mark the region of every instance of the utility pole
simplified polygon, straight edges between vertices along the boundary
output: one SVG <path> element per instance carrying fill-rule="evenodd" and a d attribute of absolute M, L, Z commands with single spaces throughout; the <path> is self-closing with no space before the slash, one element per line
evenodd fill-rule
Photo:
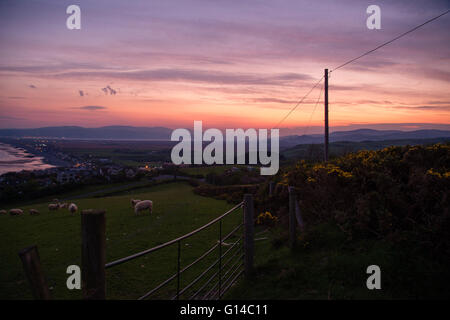
<path fill-rule="evenodd" d="M 325 81 L 325 97 L 324 102 L 325 112 L 325 126 L 324 145 L 324 158 L 325 162 L 328 161 L 329 152 L 329 134 L 328 113 L 328 69 L 325 69 L 324 77 Z"/>

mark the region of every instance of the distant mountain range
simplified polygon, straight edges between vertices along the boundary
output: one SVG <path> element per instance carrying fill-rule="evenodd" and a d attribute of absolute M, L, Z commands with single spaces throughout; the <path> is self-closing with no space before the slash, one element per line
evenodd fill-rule
<path fill-rule="evenodd" d="M 91 139 L 132 140 L 170 140 L 172 129 L 161 127 L 144 127 L 122 126 L 109 126 L 94 128 L 88 128 L 76 126 L 63 126 L 59 127 L 47 127 L 31 129 L 0 129 L 0 137 L 39 137 L 65 139 Z"/>
<path fill-rule="evenodd" d="M 352 142 L 373 141 L 396 140 L 421 139 L 444 138 L 450 138 L 450 131 L 429 129 L 411 131 L 389 130 L 357 129 L 359 130 L 331 132 L 329 138 L 330 142 L 334 142 L 347 141 Z M 324 138 L 323 134 L 315 134 L 311 135 L 294 135 L 282 137 L 280 139 L 280 147 L 285 148 L 292 147 L 301 144 L 310 144 L 323 143 Z"/>
<path fill-rule="evenodd" d="M 88 128 L 76 126 L 62 126 L 58 127 L 47 127 L 31 129 L 0 129 L 0 137 L 33 137 L 67 139 L 95 139 L 126 140 L 170 140 L 172 129 L 164 127 L 144 127 L 122 126 L 108 126 L 96 128 Z M 345 141 L 353 142 L 412 139 L 450 138 L 450 131 L 440 130 L 423 130 L 411 131 L 389 130 L 357 129 L 359 130 L 331 132 L 330 137 L 330 142 Z M 292 147 L 301 144 L 308 144 L 323 143 L 323 134 L 313 134 L 311 135 L 297 135 L 285 136 L 280 138 L 280 147 L 285 148 Z"/>

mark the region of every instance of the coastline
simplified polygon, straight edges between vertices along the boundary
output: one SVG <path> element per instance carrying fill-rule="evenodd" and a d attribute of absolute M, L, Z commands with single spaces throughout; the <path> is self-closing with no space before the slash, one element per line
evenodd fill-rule
<path fill-rule="evenodd" d="M 43 170 L 58 167 L 65 167 L 70 166 L 70 163 L 59 159 L 48 152 L 43 152 L 17 141 L 2 139 L 0 141 L 0 152 L 2 152 L 2 158 L 0 158 L 0 175 L 1 175 L 13 172 L 30 171 Z"/>

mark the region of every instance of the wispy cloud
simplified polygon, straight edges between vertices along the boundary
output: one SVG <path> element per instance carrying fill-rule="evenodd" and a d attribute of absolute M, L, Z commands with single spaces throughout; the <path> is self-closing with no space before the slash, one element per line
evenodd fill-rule
<path fill-rule="evenodd" d="M 253 99 L 249 99 L 253 102 L 262 103 L 268 103 L 285 104 L 293 104 L 299 102 L 295 100 L 282 99 L 274 98 L 255 98 Z"/>
<path fill-rule="evenodd" d="M 16 100 L 27 99 L 25 97 L 19 96 L 10 96 L 12 97 L 7 97 L 8 99 L 12 99 Z"/>
<path fill-rule="evenodd" d="M 78 109 L 92 111 L 105 110 L 108 108 L 104 106 L 84 106 L 80 107 L 75 107 L 71 109 Z"/>
<path fill-rule="evenodd" d="M 0 115 L 0 120 L 26 120 L 25 118 L 10 116 L 6 116 Z"/>
<path fill-rule="evenodd" d="M 419 106 L 393 106 L 392 108 L 398 109 L 413 110 L 435 110 L 450 111 L 450 105 L 431 105 L 433 106 L 427 105 L 421 105 Z"/>
<path fill-rule="evenodd" d="M 155 69 L 151 70 L 127 71 L 103 71 L 67 72 L 54 75 L 55 78 L 74 79 L 95 78 L 131 80 L 142 81 L 176 81 L 195 82 L 213 84 L 246 85 L 273 85 L 285 83 L 292 83 L 294 81 L 305 81 L 314 79 L 307 74 L 295 73 L 267 74 L 244 73 L 240 72 L 211 71 L 191 69 Z M 102 89 L 105 93 L 109 90 L 109 93 L 114 94 L 108 86 Z"/>

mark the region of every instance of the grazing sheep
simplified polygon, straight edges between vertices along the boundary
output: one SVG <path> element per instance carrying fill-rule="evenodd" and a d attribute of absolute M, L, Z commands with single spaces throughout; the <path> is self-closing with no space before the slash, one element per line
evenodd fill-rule
<path fill-rule="evenodd" d="M 143 211 L 147 209 L 149 209 L 149 212 L 151 215 L 152 211 L 153 204 L 151 200 L 144 200 L 137 203 L 134 208 L 136 216 L 140 211 Z"/>
<path fill-rule="evenodd" d="M 79 208 L 75 205 L 77 204 L 72 203 L 68 206 L 68 210 L 71 212 L 72 216 L 78 209 Z"/>
<path fill-rule="evenodd" d="M 134 208 L 137 203 L 141 201 L 142 200 L 135 199 L 131 199 L 131 206 Z"/>
<path fill-rule="evenodd" d="M 34 209 L 30 209 L 29 211 L 30 215 L 39 215 L 40 214 L 38 210 Z"/>
<path fill-rule="evenodd" d="M 59 208 L 59 205 L 54 203 L 52 203 L 48 205 L 48 209 L 51 211 L 60 209 Z"/>
<path fill-rule="evenodd" d="M 52 200 L 53 203 L 59 203 L 59 200 L 55 198 L 55 199 Z"/>
<path fill-rule="evenodd" d="M 68 208 L 68 203 L 60 203 L 59 206 L 59 208 Z"/>
<path fill-rule="evenodd" d="M 7 212 L 6 210 L 0 210 L 0 215 L 4 215 L 8 213 Z"/>
<path fill-rule="evenodd" d="M 10 209 L 9 213 L 11 214 L 9 215 L 21 215 L 23 214 L 23 210 L 19 209 Z"/>

